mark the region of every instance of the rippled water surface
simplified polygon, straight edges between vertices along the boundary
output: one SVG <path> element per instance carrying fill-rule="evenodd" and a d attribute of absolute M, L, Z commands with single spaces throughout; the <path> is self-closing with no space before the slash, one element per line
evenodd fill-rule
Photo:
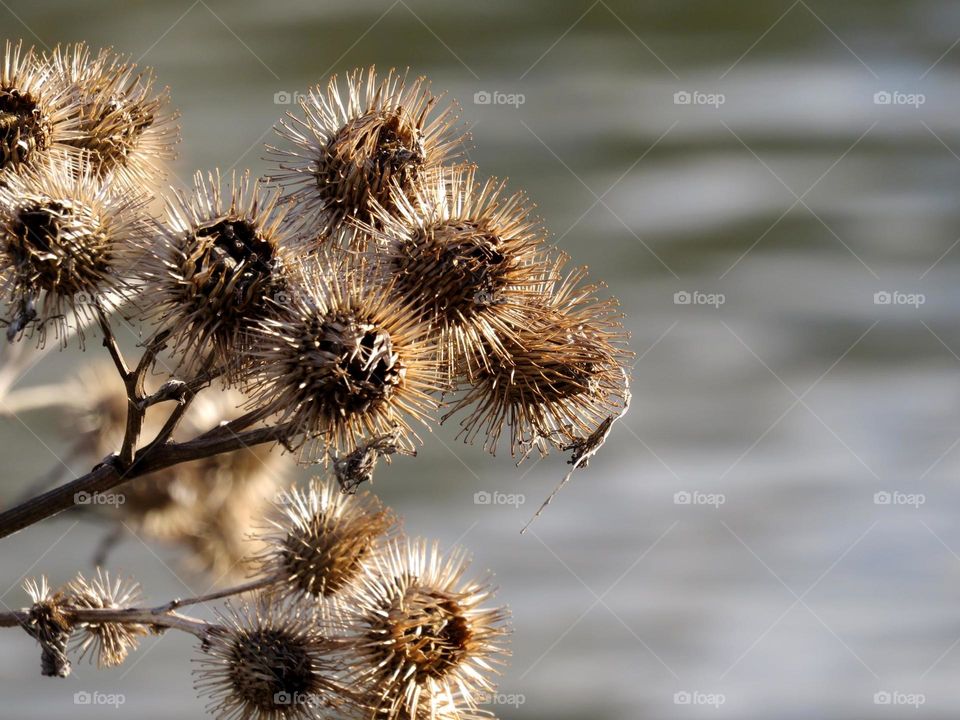
<path fill-rule="evenodd" d="M 177 176 L 212 167 L 265 169 L 261 146 L 284 107 L 273 99 L 355 66 L 410 67 L 459 100 L 474 137 L 470 157 L 486 171 L 527 189 L 561 246 L 620 297 L 636 355 L 634 406 L 603 452 L 523 538 L 517 531 L 565 470 L 560 455 L 520 466 L 459 444 L 450 428 L 428 436 L 418 461 L 402 459 L 379 473 L 375 489 L 405 516 L 407 530 L 471 547 L 477 569 L 491 569 L 514 614 L 513 658 L 500 687 L 524 702 L 492 708 L 502 717 L 527 719 L 952 717 L 957 713 L 960 627 L 960 372 L 958 187 L 960 183 L 959 5 L 935 1 L 661 2 L 305 2 L 7 2 L 0 7 L 0 35 L 48 44 L 78 40 L 115 47 L 155 67 L 182 111 L 184 140 Z M 192 690 L 189 640 L 174 635 L 149 641 L 122 669 L 103 673 L 81 664 L 67 681 L 41 679 L 33 640 L 7 632 L 0 647 L 0 718 L 201 717 L 203 704 Z M 5 540 L 0 551 L 0 601 L 12 607 L 24 602 L 17 578 L 42 571 L 61 582 L 88 562 L 102 531 L 67 516 Z M 49 467 L 68 442 L 53 435 L 56 417 L 40 412 L 0 423 L 4 498 Z M 174 552 L 127 538 L 111 564 L 136 575 L 156 600 L 206 589 L 209 580 L 183 573 Z M 82 358 L 66 352 L 43 361 L 24 381 L 41 382 L 71 371 Z M 116 711 L 73 705 L 76 691 L 124 692 L 126 703 Z M 522 492 L 528 501 L 521 508 L 475 505 L 474 492 Z M 476 92 L 523 94 L 519 106 L 474 103 Z M 711 293 L 722 305 L 696 304 Z"/>

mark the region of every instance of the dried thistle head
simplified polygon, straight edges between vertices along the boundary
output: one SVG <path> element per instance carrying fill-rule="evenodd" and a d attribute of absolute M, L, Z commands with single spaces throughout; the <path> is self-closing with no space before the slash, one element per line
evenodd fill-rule
<path fill-rule="evenodd" d="M 67 142 L 73 138 L 78 127 L 74 116 L 76 99 L 74 90 L 57 75 L 48 63 L 36 54 L 32 47 L 24 51 L 22 42 L 12 43 L 8 40 L 5 44 L 3 63 L 0 69 L 0 174 L 5 181 L 11 170 L 20 165 L 30 165 L 44 156 L 55 155 L 61 157 L 70 150 Z"/>
<path fill-rule="evenodd" d="M 534 217 L 523 193 L 506 196 L 503 182 L 475 180 L 475 166 L 462 166 L 437 172 L 410 191 L 395 185 L 389 208 L 376 205 L 373 224 L 364 228 L 376 241 L 387 272 L 395 277 L 395 290 L 421 311 L 424 319 L 434 327 L 443 365 L 452 378 L 465 363 L 469 372 L 484 364 L 489 351 L 503 353 L 503 341 L 528 324 L 530 308 L 539 304 L 552 267 L 543 260 L 545 231 Z"/>
<path fill-rule="evenodd" d="M 304 262 L 297 290 L 279 316 L 259 322 L 251 333 L 256 368 L 247 385 L 255 405 L 276 413 L 277 421 L 291 424 L 291 441 L 306 442 L 306 453 L 321 446 L 339 455 L 353 451 L 363 440 L 380 437 L 397 430 L 399 446 L 412 449 L 413 432 L 407 419 L 425 421 L 425 413 L 435 404 L 428 394 L 439 387 L 437 365 L 427 330 L 408 307 L 391 295 L 389 284 L 371 276 L 365 262 L 321 252 Z"/>
<path fill-rule="evenodd" d="M 40 162 L 21 172 L 7 177 L 5 185 L 0 186 L 0 262 L 3 268 L 2 295 L 7 304 L 8 338 L 16 337 L 29 327 L 38 331 L 42 343 L 48 326 L 53 325 L 57 336 L 66 342 L 65 332 L 73 320 L 82 342 L 82 328 L 95 314 L 97 306 L 108 309 L 129 293 L 131 270 L 139 259 L 138 249 L 152 236 L 153 222 L 145 211 L 146 197 L 131 190 L 115 191 L 98 180 L 84 161 L 66 163 Z"/>
<path fill-rule="evenodd" d="M 228 604 L 220 619 L 225 631 L 211 635 L 209 646 L 203 648 L 203 655 L 194 661 L 199 664 L 195 686 L 198 692 L 210 697 L 208 711 L 220 718 L 231 720 L 303 720 L 323 716 L 321 711 L 349 707 L 351 693 L 334 679 L 339 668 L 332 643 L 321 635 L 318 626 L 290 606 L 262 601 L 253 606 Z"/>
<path fill-rule="evenodd" d="M 146 312 L 157 320 L 159 331 L 172 331 L 174 349 L 182 355 L 181 366 L 188 371 L 206 370 L 208 365 L 225 368 L 231 376 L 243 362 L 247 325 L 272 315 L 271 299 L 282 297 L 287 290 L 293 251 L 290 233 L 283 223 L 284 211 L 277 208 L 277 194 L 246 173 L 221 180 L 219 170 L 206 178 L 198 172 L 194 179 L 194 191 L 191 197 L 179 192 L 167 200 L 168 218 L 142 272 L 148 298 Z"/>
<path fill-rule="evenodd" d="M 598 300 L 596 296 L 599 285 L 581 283 L 586 276 L 586 268 L 576 268 L 552 286 L 544 302 L 535 312 L 535 320 L 502 341 L 507 354 L 489 353 L 487 365 L 478 369 L 470 379 L 472 385 L 444 420 L 458 410 L 473 406 L 472 413 L 462 421 L 463 435 L 468 443 L 483 431 L 488 451 L 494 453 L 504 425 L 510 425 L 511 449 L 514 454 L 536 448 L 545 454 L 549 443 L 564 449 L 590 435 L 611 416 L 617 416 L 626 399 L 626 362 L 631 355 L 626 348 L 627 333 L 623 328 L 615 299 Z M 565 258 L 556 260 L 557 274 Z"/>
<path fill-rule="evenodd" d="M 393 513 L 382 506 L 375 496 L 365 493 L 351 495 L 341 492 L 335 481 L 314 478 L 306 490 L 292 489 L 281 493 L 276 501 L 274 516 L 265 535 L 268 550 L 261 556 L 262 574 L 276 578 L 275 590 L 278 594 L 291 597 L 305 597 L 313 600 L 330 599 L 358 577 L 365 563 L 396 528 L 397 520 Z"/>
<path fill-rule="evenodd" d="M 99 668 L 115 667 L 123 663 L 130 651 L 136 648 L 140 638 L 148 633 L 144 625 L 123 623 L 87 623 L 81 622 L 76 624 L 77 635 L 74 642 L 81 659 L 90 653 L 92 663 L 94 656 Z M 80 573 L 63 589 L 72 606 L 79 609 L 116 609 L 136 606 L 141 598 L 139 585 L 131 580 L 124 580 L 118 577 L 111 579 L 110 575 L 98 568 L 95 576 L 88 580 Z"/>
<path fill-rule="evenodd" d="M 71 115 L 76 124 L 76 133 L 65 142 L 70 146 L 89 153 L 91 164 L 100 176 L 111 173 L 117 181 L 130 186 L 154 185 L 165 176 L 165 165 L 176 157 L 175 146 L 180 140 L 176 113 L 171 109 L 168 89 L 156 90 L 153 72 L 148 68 L 142 68 L 104 49 L 95 54 L 83 43 L 54 48 L 50 61 L 55 73 L 76 89 L 76 101 L 71 106 Z"/>
<path fill-rule="evenodd" d="M 453 106 L 441 106 L 441 97 L 432 94 L 424 77 L 410 82 L 392 70 L 380 79 L 372 67 L 364 73 L 358 69 L 347 75 L 345 92 L 341 90 L 336 76 L 331 78 L 325 90 L 318 86 L 299 102 L 303 118 L 291 114 L 277 126 L 277 131 L 290 148 L 269 148 L 277 167 L 270 178 L 285 186 L 285 197 L 310 219 L 310 227 L 322 239 L 338 231 L 350 231 L 347 220 L 370 221 L 374 201 L 388 209 L 392 207 L 392 184 L 402 192 L 411 191 L 419 177 L 455 157 L 462 138 L 453 131 L 456 116 Z"/>
<path fill-rule="evenodd" d="M 41 576 L 39 580 L 32 578 L 26 580 L 22 587 L 31 599 L 31 605 L 27 621 L 24 628 L 41 645 L 41 667 L 42 675 L 48 677 L 67 677 L 71 671 L 71 664 L 67 655 L 67 648 L 73 628 L 71 623 L 64 612 L 67 598 L 63 592 L 52 590 L 45 576 Z"/>
<path fill-rule="evenodd" d="M 380 718 L 459 718 L 471 716 L 476 709 L 480 694 L 495 689 L 491 676 L 505 660 L 508 611 L 503 608 L 486 607 L 494 592 L 487 582 L 464 579 L 468 563 L 460 550 L 441 556 L 436 544 L 407 540 L 393 543 L 376 557 L 346 605 L 351 611 L 348 623 L 358 656 L 355 669 L 357 686 L 365 689 L 366 706 Z"/>

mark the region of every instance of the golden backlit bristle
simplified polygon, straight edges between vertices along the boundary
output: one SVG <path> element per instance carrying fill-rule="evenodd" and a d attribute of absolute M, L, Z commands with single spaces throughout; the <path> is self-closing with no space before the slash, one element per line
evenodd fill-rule
<path fill-rule="evenodd" d="M 124 623 L 81 623 L 75 626 L 76 633 L 74 641 L 81 659 L 90 653 L 92 663 L 95 659 L 99 668 L 114 667 L 123 663 L 129 653 L 137 647 L 140 638 L 149 632 L 144 625 Z M 111 578 L 110 574 L 97 568 L 96 574 L 88 580 L 81 573 L 64 588 L 63 592 L 68 597 L 71 606 L 80 609 L 116 609 L 135 605 L 140 599 L 140 589 L 137 583 L 117 577 Z"/>
<path fill-rule="evenodd" d="M 82 327 L 95 317 L 97 306 L 108 309 L 130 292 L 132 270 L 139 261 L 141 248 L 153 234 L 154 224 L 145 211 L 146 197 L 132 190 L 116 191 L 100 182 L 82 159 L 64 164 L 45 159 L 10 177 L 0 189 L 0 256 L 4 269 L 2 276 L 2 296 L 7 305 L 8 338 L 29 329 L 38 331 L 42 343 L 49 325 L 65 341 L 67 327 L 76 327 L 82 341 Z"/>
<path fill-rule="evenodd" d="M 332 652 L 334 647 L 309 616 L 301 615 L 295 607 L 265 600 L 251 604 L 229 604 L 220 618 L 224 630 L 212 636 L 197 660 L 195 688 L 210 699 L 207 711 L 224 720 L 304 720 L 332 716 L 346 717 L 353 708 L 350 691 L 333 680 L 339 664 Z"/>
<path fill-rule="evenodd" d="M 219 171 L 205 178 L 202 173 L 195 174 L 193 194 L 178 192 L 167 200 L 167 219 L 158 242 L 153 244 L 150 259 L 141 271 L 147 297 L 146 313 L 153 317 L 159 329 L 173 332 L 172 348 L 182 356 L 181 366 L 187 372 L 217 369 L 232 374 L 243 365 L 248 325 L 272 315 L 272 300 L 282 300 L 288 289 L 290 268 L 297 248 L 283 222 L 284 210 L 277 207 L 277 193 L 245 173 L 221 178 Z"/>
<path fill-rule="evenodd" d="M 475 166 L 461 166 L 436 172 L 407 193 L 396 187 L 390 208 L 376 206 L 373 224 L 362 228 L 376 241 L 376 252 L 382 259 L 385 273 L 394 278 L 394 289 L 420 312 L 423 320 L 434 328 L 443 366 L 451 378 L 465 366 L 469 372 L 484 364 L 487 352 L 502 352 L 502 343 L 531 321 L 530 310 L 542 304 L 542 296 L 552 269 L 547 260 L 546 234 L 523 193 L 507 194 L 504 182 L 477 180 Z"/>
<path fill-rule="evenodd" d="M 299 101 L 300 115 L 290 113 L 276 128 L 284 143 L 281 147 L 269 147 L 276 168 L 270 177 L 285 188 L 285 196 L 308 220 L 307 228 L 320 243 L 337 234 L 354 235 L 349 220 L 371 221 L 374 202 L 390 209 L 395 185 L 403 192 L 412 191 L 419 177 L 457 158 L 463 138 L 454 129 L 456 110 L 432 92 L 424 77 L 410 81 L 393 70 L 379 78 L 373 66 L 366 71 L 356 70 L 346 75 L 346 88 L 342 88 L 334 75 L 325 88 L 318 85 Z"/>
<path fill-rule="evenodd" d="M 75 115 L 76 105 L 76 92 L 33 47 L 24 49 L 22 42 L 13 43 L 8 40 L 4 46 L 3 64 L 0 68 L 0 187 L 11 172 L 21 166 L 29 166 L 46 157 L 64 158 L 72 151 L 67 142 L 77 137 L 78 125 Z"/>
<path fill-rule="evenodd" d="M 282 595 L 305 598 L 316 602 L 334 597 L 357 578 L 363 570 L 363 566 L 397 527 L 395 514 L 382 506 L 376 497 L 368 493 L 349 494 L 342 492 L 334 480 L 314 478 L 305 490 L 294 489 L 280 493 L 266 533 L 267 549 L 261 558 L 262 572 L 276 579 L 275 589 Z"/>
<path fill-rule="evenodd" d="M 576 268 L 552 285 L 542 306 L 537 309 L 535 321 L 517 332 L 503 343 L 507 354 L 489 353 L 487 365 L 477 370 L 467 391 L 446 417 L 467 407 L 472 411 L 462 422 L 464 439 L 469 443 L 482 433 L 489 451 L 494 453 L 504 427 L 509 427 L 511 449 L 514 454 L 527 452 L 534 447 L 545 453 L 549 444 L 566 450 L 570 444 L 591 434 L 608 418 L 618 414 L 625 400 L 627 371 L 626 364 L 631 355 L 626 348 L 626 335 L 615 299 L 597 299 L 598 284 L 585 283 L 586 268 Z M 556 259 L 556 274 L 561 274 L 564 257 Z"/>
<path fill-rule="evenodd" d="M 176 112 L 171 109 L 168 89 L 157 90 L 155 78 L 150 68 L 142 68 L 108 50 L 93 53 L 84 43 L 55 48 L 50 59 L 54 72 L 74 88 L 77 96 L 72 108 L 72 115 L 77 127 L 75 135 L 66 141 L 70 146 L 89 153 L 94 170 L 101 176 L 111 172 L 119 183 L 132 186 L 154 186 L 166 177 L 166 165 L 176 157 L 176 146 L 180 140 Z"/>
<path fill-rule="evenodd" d="M 491 676 L 506 659 L 507 609 L 487 606 L 495 591 L 487 582 L 465 579 L 469 563 L 460 549 L 442 555 L 436 543 L 407 539 L 393 542 L 383 553 L 379 553 L 351 598 L 348 634 L 357 645 L 358 660 L 355 670 L 356 686 L 364 689 L 365 704 L 377 718 L 459 718 L 476 710 L 482 693 L 493 691 Z"/>
<path fill-rule="evenodd" d="M 252 331 L 252 354 L 256 359 L 256 371 L 247 386 L 257 405 L 277 414 L 280 422 L 291 423 L 295 442 L 306 443 L 305 451 L 315 458 L 327 451 L 341 455 L 353 451 L 363 439 L 376 438 L 397 431 L 399 446 L 412 449 L 415 437 L 411 421 L 425 422 L 436 401 L 429 395 L 440 386 L 437 364 L 427 329 L 405 305 L 393 296 L 383 279 L 374 276 L 362 260 L 322 252 L 303 262 L 299 287 L 277 317 L 259 322 Z"/>

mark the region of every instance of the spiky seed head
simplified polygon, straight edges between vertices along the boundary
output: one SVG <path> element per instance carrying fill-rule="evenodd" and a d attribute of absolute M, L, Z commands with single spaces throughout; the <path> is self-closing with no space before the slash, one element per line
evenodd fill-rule
<path fill-rule="evenodd" d="M 545 261 L 545 229 L 532 215 L 532 209 L 522 192 L 507 196 L 504 183 L 491 180 L 481 183 L 476 178 L 474 165 L 439 170 L 409 191 L 394 185 L 390 207 L 375 206 L 374 223 L 362 229 L 377 240 L 378 254 L 383 258 L 387 271 L 396 277 L 395 289 L 422 312 L 424 320 L 434 326 L 443 365 L 452 378 L 465 363 L 468 371 L 484 363 L 490 350 L 503 354 L 502 341 L 530 322 L 530 310 L 541 303 L 543 290 L 550 278 L 551 266 Z"/>
<path fill-rule="evenodd" d="M 404 540 L 391 543 L 369 566 L 347 607 L 353 610 L 347 621 L 357 647 L 356 681 L 365 691 L 367 706 L 381 718 L 459 718 L 475 712 L 480 693 L 494 690 L 492 675 L 505 660 L 508 611 L 486 606 L 495 592 L 487 582 L 464 579 L 469 562 L 459 549 L 442 556 L 437 545 L 422 541 Z"/>
<path fill-rule="evenodd" d="M 76 102 L 71 106 L 78 131 L 65 142 L 70 146 L 88 152 L 96 172 L 101 175 L 112 172 L 114 181 L 133 186 L 155 185 L 166 176 L 165 165 L 176 157 L 176 146 L 180 139 L 176 113 L 171 109 L 168 89 L 157 90 L 152 72 L 106 50 L 94 53 L 83 43 L 54 48 L 50 61 L 55 73 L 76 89 Z"/>
<path fill-rule="evenodd" d="M 631 354 L 626 348 L 627 334 L 622 325 L 615 299 L 597 299 L 598 285 L 583 283 L 587 269 L 577 267 L 552 286 L 545 302 L 536 312 L 536 320 L 504 340 L 505 356 L 490 352 L 489 362 L 470 378 L 472 385 L 444 420 L 458 410 L 473 406 L 472 413 L 462 421 L 462 434 L 469 443 L 481 432 L 485 433 L 487 450 L 494 452 L 505 424 L 510 426 L 512 453 L 525 453 L 535 447 L 545 454 L 550 444 L 563 449 L 593 433 L 601 423 L 619 412 L 625 401 L 627 369 L 626 364 Z M 556 259 L 556 273 L 560 275 L 564 256 Z"/>
<path fill-rule="evenodd" d="M 246 173 L 221 180 L 219 170 L 205 178 L 200 172 L 195 175 L 193 195 L 176 192 L 168 201 L 167 221 L 142 272 L 149 298 L 145 313 L 154 317 L 160 331 L 172 331 L 174 349 L 182 354 L 181 367 L 196 372 L 209 366 L 224 368 L 231 377 L 243 366 L 247 325 L 272 315 L 270 299 L 281 297 L 287 290 L 294 249 L 291 234 L 283 222 L 285 211 L 277 207 L 277 193 Z"/>
<path fill-rule="evenodd" d="M 72 624 L 64 612 L 67 598 L 63 592 L 52 590 L 45 575 L 38 579 L 28 578 L 21 586 L 31 599 L 31 607 L 24 627 L 25 631 L 37 640 L 41 648 L 41 672 L 44 677 L 68 677 L 71 671 L 71 664 L 66 652 L 73 628 Z"/>
<path fill-rule="evenodd" d="M 397 518 L 370 493 L 344 494 L 335 481 L 314 478 L 306 490 L 294 488 L 279 494 L 266 534 L 267 550 L 261 557 L 262 573 L 276 578 L 275 590 L 281 595 L 315 600 L 330 599 L 358 577 L 364 565 L 397 526 Z"/>
<path fill-rule="evenodd" d="M 90 652 L 92 663 L 95 657 L 99 668 L 113 667 L 122 664 L 130 652 L 138 646 L 139 638 L 147 634 L 147 628 L 139 624 L 115 623 L 81 623 L 76 624 L 77 633 L 74 642 L 82 660 Z M 110 577 L 109 573 L 97 568 L 96 575 L 87 580 L 81 573 L 64 588 L 64 593 L 69 597 L 71 605 L 79 609 L 117 609 L 136 606 L 141 598 L 139 585 L 131 580 Z"/>
<path fill-rule="evenodd" d="M 415 437 L 408 420 L 425 421 L 425 413 L 435 405 L 429 394 L 440 386 L 435 355 L 426 328 L 408 307 L 393 296 L 388 281 L 371 275 L 364 260 L 322 252 L 307 259 L 301 267 L 298 288 L 279 317 L 263 320 L 251 330 L 255 371 L 247 385 L 255 405 L 277 414 L 278 421 L 291 424 L 291 442 L 300 442 L 313 457 L 321 446 L 340 455 L 353 451 L 361 442 L 397 431 L 398 445 L 412 450 Z"/>
<path fill-rule="evenodd" d="M 322 239 L 341 231 L 349 238 L 354 236 L 346 220 L 370 221 L 373 202 L 392 208 L 391 186 L 395 184 L 403 192 L 412 190 L 419 177 L 455 157 L 463 138 L 453 130 L 456 114 L 453 105 L 442 105 L 442 97 L 433 95 L 424 77 L 409 81 L 392 70 L 384 77 L 378 77 L 373 66 L 365 72 L 357 70 L 347 75 L 345 92 L 334 75 L 325 89 L 318 85 L 299 101 L 302 117 L 291 114 L 277 126 L 277 132 L 287 142 L 284 148 L 269 147 L 277 168 L 270 178 L 285 186 L 285 197 L 310 219 L 309 227 Z"/>
<path fill-rule="evenodd" d="M 131 190 L 115 191 L 98 180 L 82 160 L 65 164 L 44 160 L 19 173 L 7 177 L 5 185 L 0 187 L 0 256 L 3 268 L 2 295 L 7 304 L 8 336 L 15 337 L 28 327 L 37 329 L 43 342 L 48 325 L 53 325 L 57 335 L 66 343 L 66 329 L 74 323 L 82 342 L 82 328 L 93 317 L 97 306 L 109 309 L 130 293 L 130 271 L 140 259 L 139 250 L 153 234 L 154 223 L 145 211 L 146 197 Z"/>
<path fill-rule="evenodd" d="M 67 143 L 77 132 L 75 90 L 53 71 L 52 67 L 31 48 L 24 50 L 21 42 L 13 43 L 6 41 L 4 49 L 3 65 L 0 69 L 0 174 L 4 181 L 14 167 L 30 164 L 44 156 L 53 155 L 61 157 L 70 150 Z"/>
<path fill-rule="evenodd" d="M 221 616 L 222 632 L 211 635 L 209 644 L 195 661 L 199 664 L 195 686 L 198 692 L 209 697 L 208 711 L 225 720 L 304 720 L 321 716 L 325 709 L 347 709 L 350 705 L 351 692 L 337 683 L 335 676 L 340 669 L 331 642 L 321 636 L 319 627 L 309 617 L 298 613 L 290 606 L 260 600 L 255 606 L 229 604 Z"/>

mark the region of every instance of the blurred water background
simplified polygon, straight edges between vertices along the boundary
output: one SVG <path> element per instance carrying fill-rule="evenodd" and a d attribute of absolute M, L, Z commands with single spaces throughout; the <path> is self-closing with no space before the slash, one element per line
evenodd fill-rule
<path fill-rule="evenodd" d="M 528 190 L 561 246 L 620 297 L 637 354 L 633 409 L 602 452 L 523 538 L 517 531 L 565 470 L 561 455 L 520 466 L 458 443 L 453 427 L 428 436 L 419 460 L 402 459 L 379 472 L 374 489 L 406 518 L 407 531 L 470 547 L 477 570 L 492 569 L 515 622 L 512 663 L 501 679 L 500 717 L 532 719 L 954 717 L 960 694 L 960 485 L 960 344 L 958 267 L 960 154 L 960 5 L 944 0 L 713 2 L 705 0 L 451 3 L 402 0 L 129 2 L 3 0 L 0 35 L 42 45 L 82 40 L 131 54 L 155 68 L 184 115 L 179 178 L 217 166 L 266 170 L 261 148 L 290 96 L 334 73 L 372 64 L 424 73 L 460 103 L 475 140 L 470 156 L 483 170 Z M 189 637 L 148 639 L 124 667 L 105 673 L 79 663 L 68 681 L 40 678 L 35 643 L 23 634 L 6 632 L 0 643 L 0 718 L 200 718 L 203 705 L 192 690 Z M 66 515 L 1 542 L 0 602 L 20 606 L 20 576 L 44 572 L 60 583 L 88 564 L 102 530 Z M 54 463 L 69 441 L 54 435 L 55 414 L 37 413 L 0 423 L 3 472 L 0 496 L 8 499 Z M 206 590 L 210 579 L 183 572 L 174 551 L 127 537 L 110 566 L 135 574 L 154 601 Z M 74 351 L 49 356 L 23 379 L 28 385 L 72 372 L 85 358 Z M 74 706 L 72 695 L 80 690 L 124 693 L 120 709 Z M 475 504 L 480 491 L 525 494 L 521 507 Z"/>

